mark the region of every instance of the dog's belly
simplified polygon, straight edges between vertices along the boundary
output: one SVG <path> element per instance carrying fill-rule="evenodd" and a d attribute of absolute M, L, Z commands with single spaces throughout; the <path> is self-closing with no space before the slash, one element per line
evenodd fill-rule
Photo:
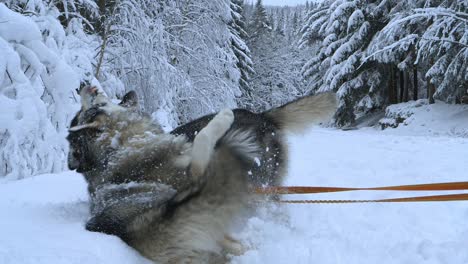
<path fill-rule="evenodd" d="M 153 226 L 149 225 L 147 231 L 143 231 L 133 244 L 142 254 L 156 261 L 163 263 L 225 263 L 226 244 L 225 237 L 232 229 L 233 225 L 239 222 L 251 208 L 249 205 L 250 197 L 248 190 L 247 168 L 227 148 L 218 148 L 207 171 L 207 181 L 202 191 L 193 197 L 179 204 L 170 212 L 158 223 Z"/>
<path fill-rule="evenodd" d="M 178 206 L 173 213 L 161 222 L 136 235 L 129 243 L 145 256 L 159 263 L 225 263 L 223 243 L 226 234 L 230 229 L 230 225 L 236 221 L 246 210 L 247 204 L 242 202 L 242 198 L 238 199 L 217 193 L 218 194 L 201 194 L 182 205 Z"/>

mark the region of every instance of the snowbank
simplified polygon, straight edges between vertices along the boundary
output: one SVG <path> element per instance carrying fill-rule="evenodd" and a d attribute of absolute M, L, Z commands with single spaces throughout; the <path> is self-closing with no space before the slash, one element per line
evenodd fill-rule
<path fill-rule="evenodd" d="M 387 107 L 385 117 L 378 122 L 382 128 L 391 127 L 399 129 L 386 129 L 385 133 L 397 133 L 410 135 L 414 134 L 421 135 L 449 136 L 460 137 L 468 137 L 468 105 L 459 105 L 447 104 L 437 100 L 435 104 L 428 104 L 428 100 L 422 98 L 421 100 L 398 104 Z"/>

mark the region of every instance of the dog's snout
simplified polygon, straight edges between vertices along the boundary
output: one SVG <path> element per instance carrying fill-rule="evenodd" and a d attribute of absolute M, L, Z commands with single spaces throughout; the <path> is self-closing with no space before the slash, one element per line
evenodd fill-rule
<path fill-rule="evenodd" d="M 78 168 L 79 166 L 79 162 L 77 158 L 75 157 L 75 153 L 74 153 L 71 151 L 70 150 L 68 157 L 68 167 L 70 170 L 74 170 Z"/>

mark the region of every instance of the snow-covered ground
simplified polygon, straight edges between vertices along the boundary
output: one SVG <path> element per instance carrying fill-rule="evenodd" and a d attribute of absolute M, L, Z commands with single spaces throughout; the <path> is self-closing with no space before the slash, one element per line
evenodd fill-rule
<path fill-rule="evenodd" d="M 122 242 L 119 238 L 85 231 L 84 224 L 88 216 L 88 210 L 86 186 L 84 179 L 78 174 L 71 171 L 59 174 L 47 174 L 8 183 L 0 184 L 0 264 L 21 263 L 40 264 L 63 263 L 148 263 L 135 251 Z"/>
<path fill-rule="evenodd" d="M 244 242 L 252 248 L 242 256 L 235 259 L 234 263 L 344 263 L 348 264 L 377 263 L 445 263 L 457 264 L 468 263 L 468 227 L 467 223 L 468 211 L 468 202 L 450 202 L 446 203 L 349 204 L 307 204 L 274 206 L 260 211 L 257 217 L 251 218 L 240 236 Z M 413 184 L 434 182 L 467 181 L 468 167 L 466 160 L 468 152 L 468 138 L 390 135 L 368 131 L 354 131 L 342 132 L 334 130 L 315 130 L 303 137 L 291 137 L 291 165 L 286 185 L 339 186 L 367 187 L 385 185 Z M 418 193 L 384 192 L 382 193 L 354 192 L 328 194 L 302 195 L 298 198 L 323 199 L 356 199 L 401 197 L 405 195 L 422 195 Z"/>
<path fill-rule="evenodd" d="M 360 263 L 431 263 L 468 264 L 468 224 L 468 202 L 447 202 L 439 203 L 272 205 L 266 205 L 259 210 L 236 235 L 248 248 L 244 255 L 233 258 L 232 263 Z M 451 133 L 452 123 L 457 127 L 457 131 L 466 132 L 468 109 L 459 107 L 454 111 L 442 110 L 446 114 L 437 114 L 437 124 L 433 124 L 426 108 L 417 109 L 413 122 L 408 121 L 408 126 L 382 132 L 374 129 L 364 129 L 352 131 L 342 131 L 330 129 L 314 129 L 304 135 L 289 137 L 291 154 L 289 175 L 285 185 L 344 186 L 373 186 L 455 181 L 466 181 L 468 173 L 468 139 L 465 133 Z M 47 174 L 21 180 L 0 183 L 0 263 L 148 263 L 116 237 L 84 231 L 84 224 L 88 216 L 86 185 L 81 176 L 72 171 L 58 174 Z M 339 199 L 385 198 L 421 194 L 390 192 L 375 193 L 367 192 L 302 195 L 298 198 Z"/>

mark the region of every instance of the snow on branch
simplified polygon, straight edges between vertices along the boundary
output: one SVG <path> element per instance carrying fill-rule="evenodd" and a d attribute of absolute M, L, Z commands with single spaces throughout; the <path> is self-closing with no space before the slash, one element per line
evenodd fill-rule
<path fill-rule="evenodd" d="M 0 16 L 2 20 L 0 28 L 0 77 L 0 117 L 2 121 L 0 127 L 0 175 L 12 179 L 27 177 L 36 174 L 63 170 L 65 157 L 67 152 L 67 144 L 65 140 L 66 128 L 71 117 L 76 108 L 70 107 L 73 103 L 70 99 L 74 91 L 79 85 L 79 80 L 73 71 L 60 55 L 59 47 L 63 47 L 62 43 L 57 43 L 65 33 L 56 31 L 59 29 L 50 17 L 26 17 L 9 9 L 6 5 L 0 3 Z M 49 35 L 44 35 L 42 28 L 48 28 Z M 40 24 L 33 19 L 39 19 Z"/>

